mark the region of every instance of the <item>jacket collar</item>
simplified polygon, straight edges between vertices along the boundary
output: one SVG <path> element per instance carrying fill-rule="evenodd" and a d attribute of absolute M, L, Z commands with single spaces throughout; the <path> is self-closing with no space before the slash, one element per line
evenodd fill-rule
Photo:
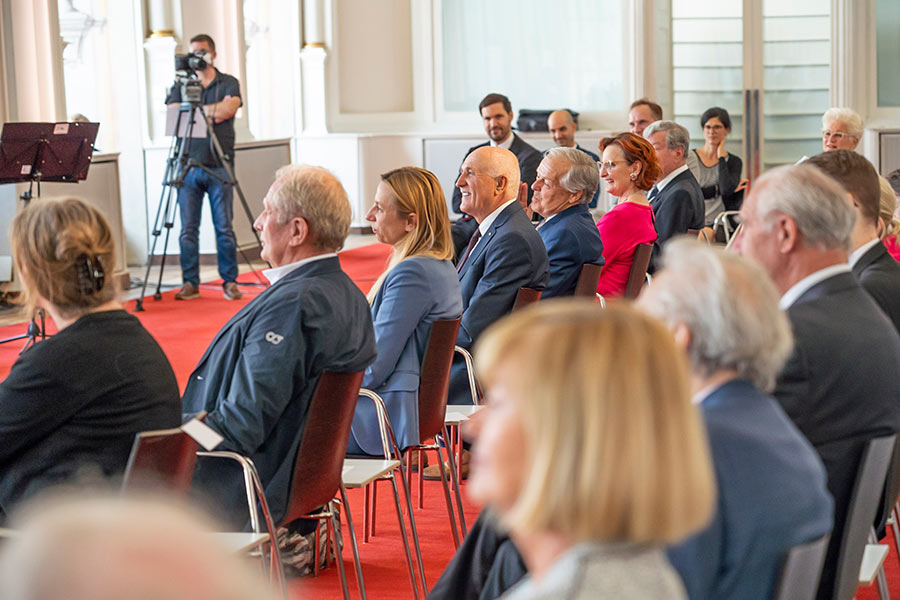
<path fill-rule="evenodd" d="M 884 245 L 880 240 L 862 255 L 851 268 L 852 272 L 858 277 L 870 266 L 876 262 L 882 259 L 882 257 L 888 254 Z"/>
<path fill-rule="evenodd" d="M 503 210 L 497 216 L 482 238 L 472 251 L 471 255 L 467 258 L 463 267 L 459 274 L 461 278 L 483 253 L 489 244 L 497 229 L 505 224 L 516 211 L 522 211 L 521 205 L 517 202 L 513 202 Z"/>
<path fill-rule="evenodd" d="M 793 306 L 806 302 L 817 300 L 839 292 L 859 287 L 855 277 L 851 272 L 842 272 L 817 283 L 800 295 L 792 305 Z"/>

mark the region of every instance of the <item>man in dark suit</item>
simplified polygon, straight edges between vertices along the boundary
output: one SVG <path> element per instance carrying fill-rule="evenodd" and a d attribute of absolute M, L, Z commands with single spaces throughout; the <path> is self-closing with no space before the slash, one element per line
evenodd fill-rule
<path fill-rule="evenodd" d="M 654 214 L 655 224 L 658 235 L 658 243 L 662 245 L 673 236 L 686 233 L 690 229 L 703 229 L 705 214 L 705 207 L 701 187 L 685 162 L 690 146 L 690 135 L 686 128 L 672 121 L 654 121 L 644 131 L 644 136 L 653 146 L 656 151 L 662 171 L 661 179 L 651 189 L 648 196 Z"/>
<path fill-rule="evenodd" d="M 240 311 L 220 330 L 190 377 L 182 401 L 183 413 L 209 412 L 205 422 L 225 438 L 220 448 L 249 456 L 256 464 L 274 520 L 278 522 L 286 512 L 294 459 L 302 437 L 308 409 L 318 377 L 326 370 L 347 372 L 362 371 L 376 359 L 374 332 L 368 303 L 357 287 L 341 269 L 336 252 L 342 247 L 350 226 L 351 210 L 344 188 L 332 174 L 321 168 L 304 166 L 280 171 L 263 202 L 264 210 L 253 225 L 261 233 L 262 257 L 273 266 L 263 272 L 272 285 Z M 241 474 L 228 460 L 200 459 L 193 482 L 225 512 L 221 516 L 237 527 L 246 522 L 246 501 Z"/>
<path fill-rule="evenodd" d="M 567 148 L 576 148 L 589 156 L 594 162 L 596 166 L 600 162 L 600 157 L 596 154 L 578 145 L 575 140 L 575 134 L 577 130 L 577 125 L 569 110 L 561 109 L 552 112 L 548 117 L 548 129 L 554 142 L 560 147 Z M 588 208 L 596 208 L 599 194 L 599 184 L 588 204 Z M 597 168 L 599 179 L 599 165 Z"/>
<path fill-rule="evenodd" d="M 599 184 L 599 170 L 591 157 L 577 149 L 560 147 L 549 150 L 538 167 L 531 207 L 533 211 L 545 218 L 537 225 L 537 230 L 545 246 L 549 260 L 549 281 L 542 295 L 542 299 L 553 297 L 573 295 L 583 266 L 587 263 L 602 265 L 604 261 L 602 253 L 603 247 L 599 232 L 589 212 L 586 204 Z"/>
<path fill-rule="evenodd" d="M 879 236 L 880 228 L 884 226 L 880 218 L 880 183 L 877 172 L 867 159 L 853 150 L 835 150 L 810 157 L 807 162 L 818 167 L 839 182 L 851 196 L 857 217 L 852 234 L 852 251 L 849 258 L 850 268 L 863 287 L 892 321 L 896 329 L 900 332 L 900 265 L 887 251 Z"/>
<path fill-rule="evenodd" d="M 512 124 L 514 116 L 509 99 L 502 94 L 490 93 L 480 102 L 479 109 L 489 141 L 471 148 L 466 153 L 467 158 L 475 149 L 488 146 L 504 148 L 510 151 L 516 156 L 519 168 L 519 180 L 529 185 L 528 197 L 529 204 L 531 197 L 530 185 L 534 182 L 537 167 L 542 157 L 540 152 L 512 132 Z M 457 258 L 461 256 L 478 225 L 473 216 L 467 213 L 461 205 L 462 197 L 458 187 L 453 191 L 452 204 L 454 212 L 462 213 L 462 217 L 454 224 L 451 230 Z"/>
<path fill-rule="evenodd" d="M 501 148 L 483 147 L 474 150 L 464 161 L 456 185 L 460 192 L 462 209 L 473 217 L 478 226 L 459 260 L 458 271 L 463 303 L 463 313 L 456 344 L 469 351 L 485 329 L 512 309 L 518 290 L 524 287 L 543 290 L 547 284 L 549 267 L 547 252 L 540 237 L 517 199 L 519 192 L 519 166 L 514 153 Z M 464 361 L 457 355 L 452 366 L 448 402 L 452 404 L 471 404 L 472 400 Z M 423 472 L 427 478 L 440 478 L 438 466 L 434 465 Z M 463 456 L 463 472 L 467 470 L 467 456 Z"/>
<path fill-rule="evenodd" d="M 818 592 L 819 599 L 831 598 L 834 587 L 838 555 L 851 494 L 863 448 L 868 440 L 900 431 L 900 380 L 895 376 L 900 365 L 900 338 L 889 320 L 853 276 L 847 263 L 855 212 L 845 190 L 815 166 L 803 164 L 772 169 L 757 181 L 741 209 L 742 229 L 734 243 L 737 251 L 760 261 L 782 295 L 780 303 L 791 322 L 795 340 L 795 349 L 778 379 L 773 396 L 818 452 L 828 473 L 828 488 L 835 501 L 835 523 Z"/>
<path fill-rule="evenodd" d="M 727 255 L 690 240 L 676 240 L 665 250 L 665 268 L 638 300 L 639 307 L 666 322 L 690 359 L 694 399 L 704 416 L 719 490 L 716 516 L 707 528 L 669 549 L 669 559 L 682 578 L 691 600 L 752 600 L 771 597 L 785 554 L 792 546 L 819 538 L 832 528 L 832 502 L 826 487 L 826 473 L 817 453 L 768 393 L 791 348 L 790 324 L 778 305 L 778 293 L 759 266 L 732 254 Z M 483 512 L 430 594 L 429 599 L 495 599 L 519 580 L 527 570 L 514 543 L 496 527 L 488 514 Z"/>

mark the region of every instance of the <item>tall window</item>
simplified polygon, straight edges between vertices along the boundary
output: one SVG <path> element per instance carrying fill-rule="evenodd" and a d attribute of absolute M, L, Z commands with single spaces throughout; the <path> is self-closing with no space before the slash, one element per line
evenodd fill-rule
<path fill-rule="evenodd" d="M 93 122 L 101 122 L 96 145 L 102 151 L 112 150 L 117 145 L 114 128 L 110 126 L 112 121 L 113 101 L 109 93 L 111 78 L 108 58 L 111 51 L 107 30 L 107 0 L 58 0 L 60 32 L 63 42 L 63 61 L 66 108 L 68 119 L 80 114 Z"/>
<path fill-rule="evenodd" d="M 444 111 L 474 111 L 482 97 L 491 92 L 502 92 L 510 98 L 514 108 L 551 109 L 567 106 L 579 111 L 621 110 L 626 103 L 623 84 L 625 68 L 623 55 L 624 0 L 468 0 L 444 0 L 441 4 L 443 88 Z"/>

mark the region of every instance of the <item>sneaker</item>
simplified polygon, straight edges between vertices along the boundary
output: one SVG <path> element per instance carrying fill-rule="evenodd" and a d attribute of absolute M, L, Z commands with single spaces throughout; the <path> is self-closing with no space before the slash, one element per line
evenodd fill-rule
<path fill-rule="evenodd" d="M 180 291 L 175 294 L 175 300 L 190 300 L 199 298 L 200 294 L 198 288 L 194 284 L 189 282 L 185 282 L 182 287 Z"/>
<path fill-rule="evenodd" d="M 223 288 L 224 290 L 224 298 L 227 300 L 238 300 L 242 298 L 242 294 L 237 286 L 236 282 L 232 281 L 224 284 Z"/>

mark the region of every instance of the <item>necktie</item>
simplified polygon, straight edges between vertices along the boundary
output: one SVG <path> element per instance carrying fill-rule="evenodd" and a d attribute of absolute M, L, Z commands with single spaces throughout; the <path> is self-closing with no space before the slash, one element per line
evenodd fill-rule
<path fill-rule="evenodd" d="M 658 188 L 654 185 L 650 191 L 647 197 L 649 201 L 653 199 L 657 196 L 659 192 Z"/>
<path fill-rule="evenodd" d="M 459 262 L 457 266 L 457 271 L 460 272 L 464 264 L 468 258 L 471 252 L 474 248 L 480 239 L 481 233 L 480 229 L 476 229 L 475 233 L 471 237 L 463 256 Z"/>

